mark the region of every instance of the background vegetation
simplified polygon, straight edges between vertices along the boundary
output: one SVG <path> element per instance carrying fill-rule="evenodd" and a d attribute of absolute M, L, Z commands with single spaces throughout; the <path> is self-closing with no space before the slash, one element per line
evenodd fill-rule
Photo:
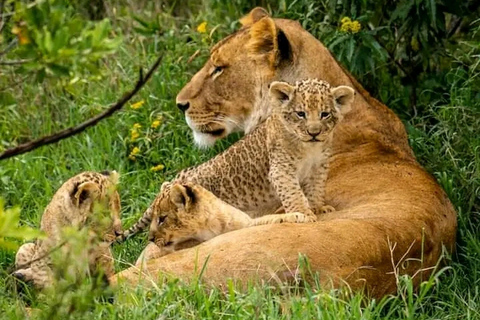
<path fill-rule="evenodd" d="M 187 285 L 171 278 L 166 285 L 149 292 L 111 292 L 109 296 L 91 281 L 77 282 L 47 295 L 38 295 L 27 290 L 21 295 L 15 292 L 9 274 L 15 254 L 6 248 L 0 250 L 0 318 L 24 318 L 26 305 L 37 309 L 32 315 L 39 318 L 135 318 L 152 319 L 175 318 L 249 318 L 404 319 L 480 319 L 480 132 L 480 26 L 478 1 L 401 0 L 397 1 L 304 0 L 282 1 L 211 0 L 113 1 L 77 1 L 59 0 L 25 1 L 0 0 L 0 151 L 78 123 L 100 112 L 134 84 L 139 67 L 151 64 L 161 52 L 165 53 L 163 63 L 151 81 L 124 110 L 80 135 L 0 163 L 0 196 L 5 202 L 0 207 L 0 241 L 15 241 L 3 226 L 17 226 L 19 209 L 21 227 L 18 234 L 27 237 L 34 235 L 28 227 L 37 228 L 44 208 L 63 181 L 81 171 L 115 169 L 121 173 L 122 218 L 126 227 L 133 223 L 154 197 L 162 181 L 172 177 L 179 169 L 204 161 L 229 145 L 237 136 L 218 144 L 213 150 L 203 151 L 194 148 L 189 130 L 174 104 L 175 95 L 206 59 L 210 45 L 238 27 L 238 19 L 256 5 L 267 7 L 275 16 L 295 19 L 326 44 L 368 90 L 394 110 L 404 122 L 417 158 L 437 179 L 448 194 L 459 214 L 458 246 L 449 266 L 423 285 L 419 292 L 412 292 L 410 279 L 400 279 L 398 294 L 378 301 L 359 295 L 348 297 L 337 292 L 326 292 L 318 287 L 251 287 L 244 293 L 232 286 L 225 291 L 202 287 L 201 281 Z M 139 239 L 114 248 L 119 270 L 135 260 L 145 243 Z"/>

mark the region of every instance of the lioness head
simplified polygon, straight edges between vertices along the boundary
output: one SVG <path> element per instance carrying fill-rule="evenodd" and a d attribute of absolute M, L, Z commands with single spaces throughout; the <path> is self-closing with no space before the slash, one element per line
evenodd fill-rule
<path fill-rule="evenodd" d="M 204 66 L 179 93 L 176 100 L 178 108 L 185 112 L 186 121 L 193 132 L 195 142 L 201 146 L 210 146 L 218 139 L 222 138 L 235 131 L 250 131 L 258 122 L 258 117 L 264 117 L 253 112 L 254 106 L 268 102 L 268 83 L 277 78 L 281 78 L 280 70 L 285 70 L 284 66 L 292 64 L 293 58 L 293 53 L 288 39 L 283 31 L 276 26 L 274 21 L 263 8 L 255 8 L 245 17 L 241 21 L 243 27 L 235 33 L 222 40 L 211 49 L 210 57 Z"/>
<path fill-rule="evenodd" d="M 351 87 L 343 86 L 332 88 L 328 82 L 314 79 L 309 79 L 298 81 L 293 85 L 286 82 L 275 81 L 271 83 L 269 91 L 273 108 L 273 112 L 280 115 L 280 119 L 283 123 L 285 128 L 302 141 L 307 142 L 325 141 L 329 137 L 337 123 L 342 119 L 344 114 L 348 112 L 354 97 L 354 91 Z"/>

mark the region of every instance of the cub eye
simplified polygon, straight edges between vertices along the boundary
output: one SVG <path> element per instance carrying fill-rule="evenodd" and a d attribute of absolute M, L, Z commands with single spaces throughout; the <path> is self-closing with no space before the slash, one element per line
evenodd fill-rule
<path fill-rule="evenodd" d="M 162 225 L 165 221 L 167 217 L 166 215 L 164 216 L 159 216 L 158 219 L 158 225 Z"/>
<path fill-rule="evenodd" d="M 306 118 L 306 116 L 305 112 L 301 111 L 297 112 L 296 113 L 296 114 L 299 118 L 304 119 Z"/>
<path fill-rule="evenodd" d="M 211 75 L 214 76 L 220 74 L 222 71 L 223 73 L 223 71 L 225 67 L 221 66 L 216 66 Z"/>
<path fill-rule="evenodd" d="M 321 112 L 320 117 L 322 119 L 326 119 L 330 118 L 331 114 L 328 112 Z"/>

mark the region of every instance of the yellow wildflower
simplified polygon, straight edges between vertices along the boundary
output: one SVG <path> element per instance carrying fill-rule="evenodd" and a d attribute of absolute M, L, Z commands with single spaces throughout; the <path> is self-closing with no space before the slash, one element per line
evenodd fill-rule
<path fill-rule="evenodd" d="M 151 125 L 151 128 L 156 129 L 161 123 L 161 121 L 159 120 L 154 120 Z"/>
<path fill-rule="evenodd" d="M 20 45 L 25 45 L 31 42 L 30 38 L 28 37 L 28 33 L 27 29 L 25 25 L 20 25 L 18 26 L 14 26 L 11 31 L 12 33 L 13 34 L 17 36 L 18 40 Z"/>
<path fill-rule="evenodd" d="M 417 51 L 419 50 L 419 43 L 416 37 L 412 37 L 410 45 L 411 45 L 412 49 L 412 50 Z"/>
<path fill-rule="evenodd" d="M 356 20 L 352 22 L 350 26 L 350 31 L 353 33 L 358 33 L 361 29 L 361 24 Z"/>
<path fill-rule="evenodd" d="M 134 147 L 130 153 L 128 157 L 130 160 L 135 161 L 136 159 L 136 155 L 139 154 L 140 150 L 138 147 Z"/>
<path fill-rule="evenodd" d="M 356 20 L 352 21 L 349 17 L 345 17 L 341 19 L 341 22 L 340 31 L 345 32 L 358 33 L 361 29 L 361 24 Z"/>
<path fill-rule="evenodd" d="M 131 152 L 131 155 L 137 155 L 140 151 L 141 150 L 137 147 L 134 147 Z"/>
<path fill-rule="evenodd" d="M 138 131 L 136 130 L 131 130 L 131 141 L 133 141 L 137 139 L 140 135 Z"/>
<path fill-rule="evenodd" d="M 143 100 L 141 100 L 137 102 L 132 104 L 131 107 L 133 109 L 138 109 L 146 102 Z"/>
<path fill-rule="evenodd" d="M 142 127 L 139 123 L 135 123 L 133 126 L 134 129 L 140 129 Z"/>
<path fill-rule="evenodd" d="M 340 28 L 340 31 L 344 32 L 348 32 L 349 31 L 351 26 L 351 22 L 349 21 L 348 21 L 344 23 L 343 22 Z"/>
<path fill-rule="evenodd" d="M 197 26 L 197 32 L 202 33 L 206 33 L 206 30 L 207 22 L 203 21 L 205 22 L 203 22 Z"/>
<path fill-rule="evenodd" d="M 159 164 L 155 166 L 150 168 L 151 171 L 155 172 L 163 170 L 166 167 L 162 164 Z"/>

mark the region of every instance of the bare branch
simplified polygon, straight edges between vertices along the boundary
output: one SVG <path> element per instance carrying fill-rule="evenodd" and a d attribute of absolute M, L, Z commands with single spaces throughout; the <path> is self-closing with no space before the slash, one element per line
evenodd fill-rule
<path fill-rule="evenodd" d="M 114 113 L 122 108 L 149 80 L 162 61 L 163 55 L 161 55 L 155 62 L 142 79 L 138 80 L 133 90 L 123 95 L 123 97 L 105 111 L 98 115 L 76 126 L 72 127 L 66 129 L 51 135 L 42 137 L 38 139 L 28 142 L 7 150 L 0 155 L 0 160 L 6 159 L 15 156 L 19 155 L 46 145 L 54 143 L 77 134 L 92 126 L 96 125 L 98 122 L 110 116 Z"/>
<path fill-rule="evenodd" d="M 12 60 L 0 61 L 0 65 L 18 65 L 25 64 L 25 63 L 33 61 L 33 59 L 21 59 L 19 60 Z"/>
<path fill-rule="evenodd" d="M 59 244 L 51 249 L 40 256 L 24 264 L 18 265 L 20 266 L 14 267 L 16 268 L 8 273 L 10 273 L 22 269 L 24 269 L 31 266 L 33 263 L 43 259 L 50 255 L 56 251 L 62 248 L 67 242 L 66 239 Z"/>

